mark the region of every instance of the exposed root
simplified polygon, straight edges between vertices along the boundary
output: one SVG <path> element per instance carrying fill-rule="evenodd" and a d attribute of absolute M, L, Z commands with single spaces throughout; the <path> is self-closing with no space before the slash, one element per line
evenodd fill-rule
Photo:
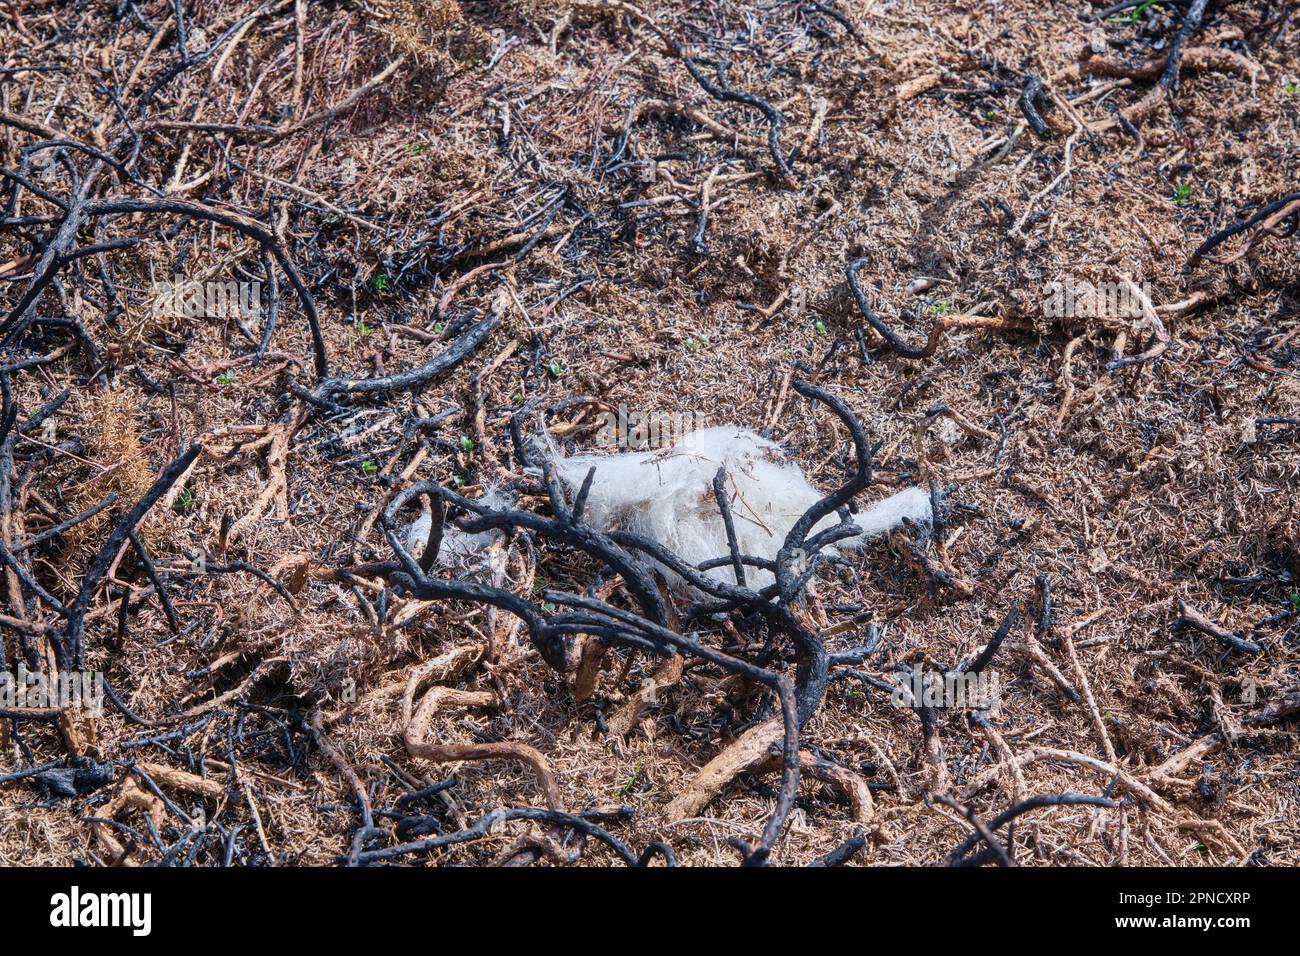
<path fill-rule="evenodd" d="M 497 707 L 499 702 L 495 693 L 467 691 L 440 686 L 430 689 L 413 713 L 414 701 L 420 675 L 413 675 L 408 683 L 403 702 L 403 742 L 412 757 L 438 762 L 502 759 L 526 763 L 531 767 L 543 790 L 548 806 L 553 810 L 563 810 L 563 801 L 557 784 L 544 756 L 532 746 L 515 742 L 441 744 L 428 742 L 424 739 L 431 720 L 442 706 L 481 707 Z"/>

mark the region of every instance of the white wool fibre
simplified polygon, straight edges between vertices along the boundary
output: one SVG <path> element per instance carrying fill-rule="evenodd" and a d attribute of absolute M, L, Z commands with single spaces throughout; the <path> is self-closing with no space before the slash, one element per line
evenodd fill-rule
<path fill-rule="evenodd" d="M 443 527 L 443 533 L 438 555 L 438 564 L 462 575 L 478 570 L 482 567 L 484 554 L 492 544 L 503 536 L 501 531 L 494 530 L 478 533 L 471 533 L 460 530 L 452 521 L 446 521 Z M 416 520 L 406 526 L 404 546 L 411 555 L 419 559 L 424 552 L 432 522 L 431 512 L 426 508 Z M 495 509 L 509 507 L 512 503 L 506 496 L 495 490 L 489 490 L 480 501 L 484 505 Z"/>
<path fill-rule="evenodd" d="M 726 467 L 728 478 L 725 486 L 741 553 L 774 559 L 789 530 L 808 508 L 825 495 L 809 483 L 798 465 L 787 460 L 782 447 L 750 430 L 733 425 L 696 430 L 670 449 L 619 454 L 561 457 L 553 448 L 550 452 L 558 474 L 575 497 L 592 465 L 597 467 L 583 517 L 600 530 L 625 530 L 653 539 L 693 565 L 729 554 L 725 528 L 711 487 L 719 467 Z M 880 501 L 852 518 L 864 533 L 841 541 L 838 547 L 858 547 L 867 540 L 901 526 L 905 518 L 923 525 L 931 520 L 930 498 L 925 490 L 913 486 Z M 771 572 L 746 567 L 747 584 L 761 588 L 772 582 Z M 735 581 L 729 565 L 709 572 L 720 580 Z M 815 532 L 840 523 L 833 513 L 817 525 Z"/>

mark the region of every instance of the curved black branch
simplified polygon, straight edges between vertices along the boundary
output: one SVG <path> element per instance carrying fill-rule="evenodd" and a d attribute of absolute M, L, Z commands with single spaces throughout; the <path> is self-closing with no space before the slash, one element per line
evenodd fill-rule
<path fill-rule="evenodd" d="M 918 359 L 926 357 L 926 348 L 908 345 L 900 338 L 874 313 L 857 279 L 857 273 L 868 261 L 869 257 L 864 256 L 853 261 L 846 268 L 846 275 L 852 294 L 861 313 L 874 330 L 882 336 L 893 352 L 903 358 Z"/>
<path fill-rule="evenodd" d="M 83 577 L 77 596 L 68 611 L 68 621 L 58 649 L 60 662 L 64 667 L 79 668 L 83 665 L 84 651 L 85 616 L 92 599 L 116 555 L 142 518 L 187 470 L 200 453 L 202 447 L 196 442 L 169 464 L 137 503 L 125 516 L 92 559 Z"/>
<path fill-rule="evenodd" d="M 780 136 L 784 123 L 784 117 L 776 107 L 753 94 L 731 88 L 727 82 L 725 75 L 726 65 L 721 63 L 716 65 L 717 83 L 711 82 L 679 44 L 673 43 L 674 49 L 693 78 L 713 98 L 723 102 L 734 102 L 748 106 L 761 112 L 768 124 L 768 147 L 782 182 L 791 189 L 799 189 L 799 184 L 783 153 L 780 142 Z"/>
<path fill-rule="evenodd" d="M 1041 78 L 1034 74 L 1028 74 L 1025 79 L 1021 94 L 1018 103 L 1020 109 L 1034 133 L 1041 138 L 1051 137 L 1052 129 L 1041 116 L 1040 109 L 1046 107 L 1046 99 Z"/>
<path fill-rule="evenodd" d="M 472 326 L 440 353 L 421 365 L 403 372 L 376 378 L 330 378 L 322 380 L 315 389 L 314 396 L 320 402 L 327 402 L 336 394 L 383 394 L 414 389 L 428 383 L 458 364 L 479 347 L 497 325 L 495 318 L 488 318 Z"/>

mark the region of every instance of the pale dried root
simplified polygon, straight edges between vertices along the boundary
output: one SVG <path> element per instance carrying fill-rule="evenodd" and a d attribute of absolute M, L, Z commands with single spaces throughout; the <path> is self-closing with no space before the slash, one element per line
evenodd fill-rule
<path fill-rule="evenodd" d="M 658 702 L 659 692 L 675 685 L 680 681 L 684 668 L 684 660 L 679 654 L 664 662 L 651 678 L 646 681 L 616 713 L 609 721 L 609 733 L 616 738 L 626 737 L 635 727 L 644 713 Z"/>
<path fill-rule="evenodd" d="M 783 736 L 782 720 L 773 719 L 752 727 L 705 765 L 690 782 L 684 791 L 672 800 L 666 808 L 667 818 L 676 821 L 697 817 L 734 779 L 747 772 L 777 773 L 781 767 L 780 757 L 772 755 L 771 748 L 780 742 Z M 801 752 L 799 756 L 800 772 L 828 784 L 846 797 L 851 805 L 853 818 L 856 823 L 869 823 L 874 816 L 874 803 L 865 780 L 848 770 Z"/>
<path fill-rule="evenodd" d="M 440 744 L 425 741 L 423 737 L 429 722 L 442 704 L 470 707 L 496 707 L 498 703 L 495 693 L 468 691 L 438 686 L 428 692 L 413 715 L 413 703 L 419 678 L 414 674 L 408 685 L 403 704 L 403 740 L 410 755 L 415 758 L 439 762 L 503 759 L 526 763 L 532 768 L 544 792 L 548 808 L 562 812 L 563 802 L 554 777 L 543 755 L 533 747 L 518 742 Z"/>

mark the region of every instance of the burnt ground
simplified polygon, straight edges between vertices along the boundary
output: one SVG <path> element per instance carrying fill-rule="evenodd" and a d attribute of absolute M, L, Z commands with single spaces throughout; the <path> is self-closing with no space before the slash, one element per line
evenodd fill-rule
<path fill-rule="evenodd" d="M 1300 190 L 1300 26 L 1290 4 L 1214 2 L 1183 47 L 1177 35 L 1198 4 L 960 3 L 351 2 L 238 4 L 173 2 L 0 4 L 0 310 L 4 315 L 4 660 L 102 671 L 122 702 L 103 713 L 0 712 L 0 863 L 332 864 L 356 842 L 372 850 L 461 829 L 497 809 L 547 805 L 532 769 L 512 759 L 433 763 L 403 745 L 402 693 L 414 673 L 453 692 L 431 715 L 428 740 L 535 747 L 567 812 L 585 813 L 634 851 L 662 840 L 683 864 L 733 864 L 779 805 L 778 775 L 742 772 L 684 820 L 668 807 L 703 767 L 773 709 L 770 694 L 696 657 L 627 726 L 612 721 L 659 665 L 649 654 L 613 648 L 593 689 L 546 664 L 511 617 L 472 602 L 423 600 L 393 590 L 379 514 L 404 487 L 430 480 L 469 497 L 522 481 L 525 509 L 549 514 L 545 489 L 523 478 L 507 425 L 527 401 L 551 410 L 552 435 L 572 449 L 594 449 L 600 412 L 621 407 L 760 429 L 791 451 L 819 487 L 834 489 L 853 460 L 849 432 L 791 384 L 805 378 L 847 403 L 878 447 L 866 503 L 909 484 L 952 486 L 947 524 L 932 541 L 892 538 L 821 572 L 799 610 L 831 651 L 857 647 L 874 624 L 881 642 L 854 670 L 883 682 L 904 666 L 950 667 L 984 647 L 1012 607 L 1022 612 L 993 657 L 1002 703 L 993 716 L 937 708 L 926 723 L 860 676 L 832 680 L 799 740 L 832 774 L 805 775 L 771 860 L 802 865 L 862 834 L 854 864 L 942 864 L 972 831 L 965 812 L 987 821 L 1029 797 L 1081 793 L 1113 804 L 1042 806 L 996 832 L 1021 865 L 1296 865 L 1300 598 L 1296 500 L 1300 462 L 1300 246 L 1290 205 L 1195 257 L 1207 238 Z M 619 861 L 606 845 L 528 820 L 502 822 L 465 844 L 395 857 L 413 865 Z M 496 551 L 501 585 L 530 600 L 543 586 L 584 591 L 595 569 L 574 551 L 518 534 Z M 157 282 L 260 281 L 277 302 L 277 326 L 259 356 L 267 316 L 176 315 L 157 307 Z M 419 367 L 487 315 L 497 324 L 463 360 L 420 386 L 310 400 L 324 359 L 332 376 L 380 377 Z M 1145 288 L 1138 315 L 1044 309 L 1044 286 L 1066 281 Z M 714 620 L 698 638 L 794 675 L 789 650 Z M 123 522 L 151 487 L 161 492 L 129 541 Z M 106 509 L 59 534 L 41 534 L 113 494 Z M 1031 124 L 1019 101 L 1032 76 L 1045 85 Z M 853 301 L 845 268 L 859 259 L 858 282 L 877 324 Z M 1159 80 L 1172 49 L 1182 57 L 1176 87 Z M 603 596 L 630 608 L 616 580 Z"/>

